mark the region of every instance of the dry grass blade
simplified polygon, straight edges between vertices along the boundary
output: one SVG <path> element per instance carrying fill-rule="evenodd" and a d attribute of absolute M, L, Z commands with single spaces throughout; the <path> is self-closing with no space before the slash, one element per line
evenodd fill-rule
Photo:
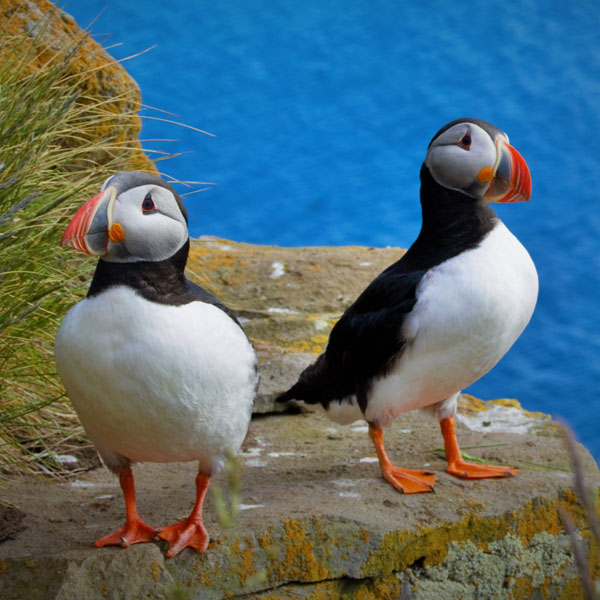
<path fill-rule="evenodd" d="M 591 495 L 585 483 L 584 471 L 582 466 L 578 449 L 573 435 L 570 428 L 564 423 L 558 423 L 571 459 L 574 477 L 574 486 L 581 503 L 585 510 L 587 519 L 593 534 L 596 539 L 600 541 L 600 529 L 597 512 Z"/>
<path fill-rule="evenodd" d="M 571 459 L 574 478 L 574 487 L 578 496 L 593 535 L 597 543 L 600 542 L 600 531 L 598 523 L 598 516 L 592 496 L 585 482 L 583 466 L 581 462 L 580 453 L 571 430 L 565 423 L 558 423 Z M 600 596 L 597 591 L 597 587 L 592 578 L 588 564 L 588 557 L 579 537 L 572 517 L 563 509 L 559 509 L 559 515 L 571 540 L 575 562 L 579 571 L 584 593 L 586 600 L 598 600 Z"/>
<path fill-rule="evenodd" d="M 570 539 L 573 550 L 575 563 L 579 571 L 584 594 L 586 600 L 597 600 L 597 597 L 588 565 L 586 553 L 577 534 L 576 528 L 572 518 L 564 509 L 560 508 L 558 510 L 560 518 L 566 529 Z"/>

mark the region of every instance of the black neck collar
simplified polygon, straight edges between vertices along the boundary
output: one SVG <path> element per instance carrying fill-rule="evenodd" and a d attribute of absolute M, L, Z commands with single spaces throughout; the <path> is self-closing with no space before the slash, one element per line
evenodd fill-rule
<path fill-rule="evenodd" d="M 462 252 L 476 247 L 493 228 L 498 221 L 497 215 L 485 200 L 472 198 L 458 191 L 445 188 L 436 182 L 424 164 L 421 169 L 421 187 L 422 227 L 418 237 L 403 258 L 403 262 L 410 263 L 413 269 L 428 269 Z"/>
<path fill-rule="evenodd" d="M 92 297 L 113 286 L 124 285 L 132 288 L 145 298 L 158 303 L 180 305 L 191 301 L 195 298 L 190 297 L 190 288 L 184 274 L 190 246 L 189 238 L 176 254 L 166 260 L 153 262 L 149 261 L 129 262 L 111 262 L 100 259 L 97 265 L 87 296 Z"/>

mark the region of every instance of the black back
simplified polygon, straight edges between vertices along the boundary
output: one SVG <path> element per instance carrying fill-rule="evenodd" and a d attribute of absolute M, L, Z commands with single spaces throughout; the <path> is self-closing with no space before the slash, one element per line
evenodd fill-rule
<path fill-rule="evenodd" d="M 321 403 L 326 409 L 331 402 L 356 395 L 361 410 L 365 411 L 371 382 L 376 378 L 385 376 L 389 368 L 400 355 L 405 343 L 401 333 L 404 319 L 416 303 L 416 287 L 428 270 L 465 251 L 476 247 L 497 223 L 497 217 L 487 202 L 469 197 L 460 192 L 442 187 L 433 178 L 424 164 L 421 171 L 421 198 L 423 222 L 419 236 L 401 259 L 389 267 L 373 280 L 334 326 L 325 352 L 301 374 L 297 383 L 278 398 L 282 401 L 296 399 L 312 404 Z"/>
<path fill-rule="evenodd" d="M 98 263 L 88 292 L 87 297 L 93 297 L 116 285 L 124 285 L 130 287 L 147 300 L 155 303 L 177 306 L 199 301 L 215 305 L 226 313 L 237 322 L 235 315 L 232 311 L 211 294 L 199 286 L 187 280 L 184 273 L 189 251 L 190 244 L 189 239 L 175 255 L 165 260 L 160 261 L 114 262 L 106 261 L 101 258 Z"/>

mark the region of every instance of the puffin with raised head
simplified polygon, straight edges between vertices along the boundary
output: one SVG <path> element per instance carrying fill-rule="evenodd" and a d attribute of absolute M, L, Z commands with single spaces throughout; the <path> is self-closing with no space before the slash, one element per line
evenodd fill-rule
<path fill-rule="evenodd" d="M 325 410 L 330 418 L 342 424 L 366 419 L 384 479 L 403 494 L 434 491 L 434 474 L 428 471 L 402 469 L 392 464 L 385 451 L 382 430 L 407 410 L 424 409 L 439 418 L 449 473 L 467 479 L 513 476 L 518 468 L 473 464 L 463 461 L 455 433 L 455 417 L 459 392 L 479 379 L 501 359 L 522 333 L 533 313 L 538 293 L 538 275 L 528 252 L 495 214 L 488 202 L 513 202 L 530 200 L 531 178 L 524 158 L 509 143 L 507 135 L 492 124 L 476 119 L 458 119 L 442 127 L 431 140 L 421 171 L 422 228 L 417 238 L 402 258 L 375 278 L 341 317 L 332 330 L 325 352 L 300 374 L 297 383 L 279 397 L 279 401 L 294 401 Z"/>
<path fill-rule="evenodd" d="M 107 180 L 98 195 L 87 201 L 74 215 L 60 243 L 99 258 L 87 297 L 71 308 L 60 325 L 55 341 L 55 356 L 58 373 L 82 423 L 105 465 L 119 477 L 126 508 L 126 522 L 121 529 L 96 541 L 95 546 L 117 545 L 124 546 L 160 538 L 168 542 L 167 556 L 173 556 L 188 546 L 202 553 L 210 541 L 202 520 L 202 506 L 211 475 L 221 467 L 228 453 L 238 451 L 247 432 L 258 380 L 257 361 L 253 347 L 233 314 L 212 295 L 186 279 L 184 272 L 190 246 L 185 208 L 174 188 L 156 175 L 140 172 L 120 172 Z M 196 502 L 188 518 L 159 530 L 142 522 L 136 508 L 132 462 L 153 462 L 198 461 Z"/>

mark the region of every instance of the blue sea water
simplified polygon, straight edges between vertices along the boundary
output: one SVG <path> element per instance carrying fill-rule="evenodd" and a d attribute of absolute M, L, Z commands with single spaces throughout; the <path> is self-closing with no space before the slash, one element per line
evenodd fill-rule
<path fill-rule="evenodd" d="M 527 409 L 548 412 L 569 422 L 582 442 L 600 459 L 600 312 L 598 308 L 600 285 L 600 4 L 595 0 L 573 2 L 538 0 L 472 2 L 368 0 L 170 0 L 147 0 L 142 4 L 121 0 L 70 0 L 57 3 L 85 27 L 97 17 L 90 30 L 115 58 L 123 58 L 154 47 L 124 64 L 141 87 L 144 104 L 178 115 L 173 117 L 146 108 L 143 135 L 145 148 L 182 155 L 159 164 L 163 172 L 180 180 L 216 182 L 209 191 L 187 196 L 191 235 L 212 234 L 239 241 L 285 245 L 409 246 L 419 232 L 420 217 L 418 172 L 431 136 L 446 122 L 465 115 L 485 119 L 505 130 L 530 166 L 534 192 L 530 203 L 495 207 L 503 220 L 530 251 L 540 274 L 541 289 L 536 313 L 524 334 L 496 368 L 467 391 L 483 398 L 517 397 Z M 152 117 L 176 120 L 215 134 L 214 138 Z"/>

